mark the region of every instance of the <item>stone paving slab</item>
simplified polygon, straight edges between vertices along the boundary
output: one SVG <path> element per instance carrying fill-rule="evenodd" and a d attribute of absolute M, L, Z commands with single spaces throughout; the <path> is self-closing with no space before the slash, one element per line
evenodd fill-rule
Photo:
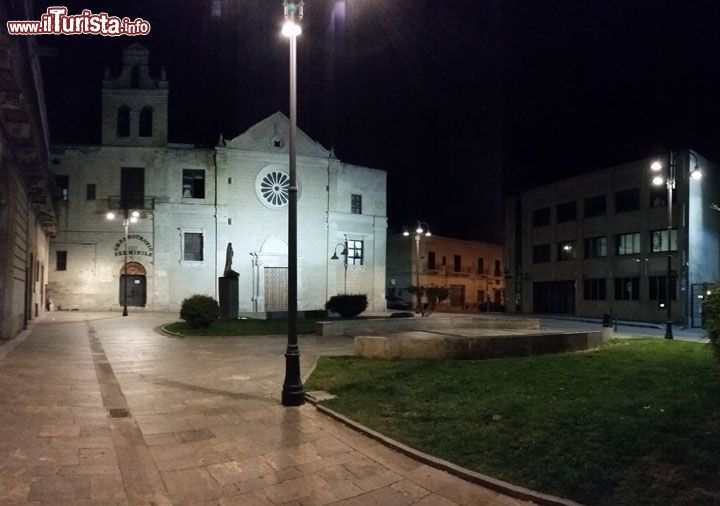
<path fill-rule="evenodd" d="M 356 505 L 455 504 L 505 506 L 525 504 L 429 467 L 385 447 L 320 414 L 311 405 L 287 409 L 278 403 L 284 370 L 285 337 L 274 336 L 215 339 L 173 339 L 155 329 L 175 317 L 167 314 L 136 313 L 124 318 L 111 313 L 54 313 L 32 325 L 30 336 L 13 346 L 0 363 L 0 504 L 217 505 L 304 505 L 339 504 Z M 350 338 L 301 337 L 301 370 L 307 371 L 319 354 L 352 354 L 353 343 Z"/>

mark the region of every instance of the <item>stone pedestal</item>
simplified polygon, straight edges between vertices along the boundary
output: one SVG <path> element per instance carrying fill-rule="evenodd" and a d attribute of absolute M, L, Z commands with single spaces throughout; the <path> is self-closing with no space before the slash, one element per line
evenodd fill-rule
<path fill-rule="evenodd" d="M 219 296 L 220 318 L 223 320 L 238 319 L 239 299 L 239 279 L 236 277 L 228 277 L 224 276 L 219 278 Z"/>

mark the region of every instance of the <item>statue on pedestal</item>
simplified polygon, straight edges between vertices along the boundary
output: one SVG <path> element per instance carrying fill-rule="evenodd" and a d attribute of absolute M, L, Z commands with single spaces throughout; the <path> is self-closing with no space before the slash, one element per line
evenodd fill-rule
<path fill-rule="evenodd" d="M 239 278 L 239 273 L 233 270 L 232 269 L 232 259 L 234 254 L 233 252 L 232 243 L 228 243 L 226 254 L 226 261 L 223 276 L 231 278 Z"/>

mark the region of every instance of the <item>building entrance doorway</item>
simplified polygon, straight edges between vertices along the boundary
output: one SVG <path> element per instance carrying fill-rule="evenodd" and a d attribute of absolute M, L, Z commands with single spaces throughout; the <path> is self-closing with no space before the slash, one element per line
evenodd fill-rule
<path fill-rule="evenodd" d="M 449 296 L 450 306 L 455 307 L 459 307 L 464 308 L 465 304 L 465 285 L 449 285 Z"/>
<path fill-rule="evenodd" d="M 264 274 L 265 311 L 287 311 L 288 291 L 288 267 L 264 267 Z"/>
<path fill-rule="evenodd" d="M 129 262 L 122 268 L 120 277 L 119 292 L 119 306 L 145 307 L 146 303 L 146 272 L 143 266 L 136 262 Z"/>

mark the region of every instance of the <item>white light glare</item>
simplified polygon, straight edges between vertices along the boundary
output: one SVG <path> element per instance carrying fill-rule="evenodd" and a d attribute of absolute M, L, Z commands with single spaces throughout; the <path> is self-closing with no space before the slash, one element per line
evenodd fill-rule
<path fill-rule="evenodd" d="M 660 176 L 657 176 L 653 178 L 652 183 L 657 186 L 661 186 L 664 182 L 664 178 Z"/>
<path fill-rule="evenodd" d="M 133 216 L 130 219 L 130 223 L 137 223 L 138 219 L 137 217 Z"/>
<path fill-rule="evenodd" d="M 295 37 L 300 36 L 302 32 L 300 25 L 290 20 L 286 20 L 283 24 L 281 32 L 285 37 Z"/>
<path fill-rule="evenodd" d="M 106 219 L 109 220 L 114 220 L 115 218 L 115 213 L 113 212 L 108 212 L 106 215 Z"/>
<path fill-rule="evenodd" d="M 662 164 L 658 161 L 654 161 L 651 165 L 650 169 L 656 172 L 661 170 L 662 168 Z"/>
<path fill-rule="evenodd" d="M 416 228 L 416 233 L 418 234 L 422 234 L 424 231 L 419 225 L 417 229 Z"/>
<path fill-rule="evenodd" d="M 139 218 L 140 214 L 138 211 L 132 211 L 131 216 L 135 218 Z"/>
<path fill-rule="evenodd" d="M 696 167 L 691 173 L 691 177 L 696 180 L 698 180 L 702 179 L 702 173 L 700 169 Z"/>
<path fill-rule="evenodd" d="M 403 231 L 403 236 L 407 236 L 406 237 L 410 235 L 408 231 L 406 230 Z"/>
<path fill-rule="evenodd" d="M 430 231 L 426 232 L 425 235 L 426 237 L 430 237 L 432 235 Z"/>

